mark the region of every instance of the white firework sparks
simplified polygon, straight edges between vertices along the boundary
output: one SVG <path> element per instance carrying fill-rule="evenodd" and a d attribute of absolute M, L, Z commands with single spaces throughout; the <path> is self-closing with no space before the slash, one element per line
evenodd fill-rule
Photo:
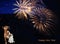
<path fill-rule="evenodd" d="M 34 27 L 37 27 L 35 28 L 45 32 L 51 30 L 53 29 L 51 28 L 55 28 L 54 21 L 54 16 L 50 10 L 45 7 L 43 6 L 45 6 L 42 0 L 38 0 L 40 1 L 40 3 L 37 2 L 37 0 L 22 0 L 18 1 L 20 2 L 16 1 L 16 4 L 13 4 L 18 7 L 13 9 L 13 10 L 17 10 L 13 13 L 18 13 L 15 15 L 19 17 L 17 18 L 29 18 L 27 16 L 28 14 L 30 18 L 30 22 L 31 20 L 34 25 Z M 53 22 L 53 23 L 52 24 L 52 22 Z"/>
<path fill-rule="evenodd" d="M 28 0 L 22 0 L 18 1 L 20 2 L 16 1 L 16 4 L 13 4 L 18 7 L 16 8 L 12 9 L 17 11 L 13 12 L 18 14 L 16 16 L 20 17 L 19 18 L 23 17 L 27 18 L 27 14 L 30 15 L 32 14 L 32 8 L 34 8 L 35 1 L 34 3 L 33 0 L 32 1 Z"/>

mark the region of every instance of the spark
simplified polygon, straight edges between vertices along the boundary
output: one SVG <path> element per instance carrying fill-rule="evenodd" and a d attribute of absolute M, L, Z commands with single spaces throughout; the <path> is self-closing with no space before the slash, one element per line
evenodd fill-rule
<path fill-rule="evenodd" d="M 25 16 L 23 17 L 27 18 L 27 14 L 30 15 L 31 15 L 32 10 L 34 7 L 34 3 L 36 2 L 33 2 L 33 0 L 32 1 L 32 2 L 29 0 L 22 0 L 18 1 L 20 2 L 16 1 L 16 4 L 13 4 L 19 8 L 15 8 L 12 10 L 17 10 L 13 13 L 18 13 L 15 15 L 21 18 L 21 16 Z"/>
<path fill-rule="evenodd" d="M 52 30 L 53 33 L 54 33 L 53 29 L 55 29 L 56 28 L 54 24 L 54 18 L 56 17 L 53 14 L 52 11 L 46 8 L 42 8 L 38 10 L 38 12 L 39 14 L 36 15 L 36 16 L 32 16 L 30 20 L 32 21 L 32 23 L 34 24 L 34 26 L 36 29 L 39 29 L 41 31 L 49 33 L 47 31 L 49 31 L 49 29 Z M 52 28 L 54 28 L 52 29 Z M 53 22 L 53 23 L 52 23 Z"/>
<path fill-rule="evenodd" d="M 13 13 L 18 13 L 15 15 L 19 17 L 17 18 L 26 18 L 27 20 L 28 16 L 30 17 L 29 20 L 33 22 L 31 23 L 33 23 L 35 28 L 40 30 L 41 31 L 46 32 L 50 30 L 54 31 L 51 29 L 54 28 L 55 28 L 54 21 L 55 16 L 53 15 L 52 11 L 46 8 L 45 5 L 42 0 L 39 1 L 35 0 L 19 0 L 19 3 L 17 0 L 15 5 L 14 3 L 14 5 L 18 7 L 13 9 L 13 10 L 17 10 Z M 52 22 L 53 22 L 53 23 L 52 24 Z"/>

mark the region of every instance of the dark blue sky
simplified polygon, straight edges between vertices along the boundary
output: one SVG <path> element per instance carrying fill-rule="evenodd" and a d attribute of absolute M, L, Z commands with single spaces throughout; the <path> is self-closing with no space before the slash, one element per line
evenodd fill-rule
<path fill-rule="evenodd" d="M 14 5 L 13 5 L 15 2 L 15 0 L 0 0 L 0 14 L 10 14 L 14 12 L 12 9 L 14 8 Z"/>

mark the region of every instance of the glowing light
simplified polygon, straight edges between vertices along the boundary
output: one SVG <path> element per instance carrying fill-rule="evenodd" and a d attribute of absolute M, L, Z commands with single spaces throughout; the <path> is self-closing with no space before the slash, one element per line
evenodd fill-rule
<path fill-rule="evenodd" d="M 52 30 L 53 31 L 53 29 L 55 29 L 55 25 L 54 25 L 54 18 L 56 17 L 53 15 L 52 11 L 49 10 L 49 9 L 46 8 L 42 8 L 38 10 L 39 11 L 38 13 L 40 13 L 35 16 L 32 16 L 30 20 L 32 21 L 33 24 L 34 24 L 34 27 L 36 27 L 36 29 L 39 29 L 40 31 L 43 31 L 48 33 L 50 33 L 47 31 Z M 52 28 L 54 28 L 52 29 Z M 52 22 L 53 22 L 53 23 Z M 54 33 L 54 32 L 53 32 Z"/>
<path fill-rule="evenodd" d="M 29 1 L 31 0 L 20 0 L 20 2 L 16 1 L 17 4 L 13 4 L 19 8 L 15 8 L 12 10 L 17 10 L 13 13 L 17 13 L 16 17 L 17 16 L 21 18 L 21 16 L 24 16 L 26 18 L 27 18 L 27 14 L 30 15 L 32 11 L 32 7 L 33 9 L 34 7 L 33 3 L 34 4 L 34 1 L 32 4 L 32 2 Z M 22 15 L 22 14 L 23 14 L 24 15 Z"/>
<path fill-rule="evenodd" d="M 14 12 L 18 14 L 15 15 L 19 17 L 17 18 L 28 18 L 27 14 L 28 16 L 29 14 L 30 19 L 28 20 L 32 21 L 33 25 L 34 23 L 34 28 L 35 26 L 37 30 L 38 28 L 40 31 L 44 31 L 45 32 L 51 30 L 53 27 L 54 29 L 55 24 L 54 26 L 54 18 L 55 18 L 52 12 L 53 11 L 51 11 L 45 7 L 45 6 L 42 0 L 36 1 L 38 0 L 21 0 L 18 2 L 17 0 L 16 3 L 18 4 L 13 4 L 18 7 L 13 9 L 13 10 L 17 10 Z M 39 2 L 39 3 L 38 4 L 38 2 Z M 52 22 L 53 22 L 53 23 L 52 24 Z"/>

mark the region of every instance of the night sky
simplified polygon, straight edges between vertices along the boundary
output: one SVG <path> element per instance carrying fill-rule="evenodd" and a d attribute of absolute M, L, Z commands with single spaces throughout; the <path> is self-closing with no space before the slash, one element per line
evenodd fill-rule
<path fill-rule="evenodd" d="M 12 14 L 13 12 L 13 10 L 11 10 L 15 7 L 14 6 L 13 4 L 15 3 L 15 0 L 0 0 L 0 14 Z"/>
<path fill-rule="evenodd" d="M 16 3 L 16 0 L 0 0 L 0 14 L 13 14 L 14 11 L 12 9 L 16 7 L 12 4 Z M 55 11 L 57 10 L 58 12 L 57 8 L 60 8 L 57 6 L 59 6 L 57 2 L 59 1 L 57 0 L 43 0 L 46 6 L 50 6 L 48 7 L 52 9 Z"/>
<path fill-rule="evenodd" d="M 2 29 L 2 26 L 7 25 L 9 25 L 10 26 L 12 30 L 9 31 L 12 33 L 13 33 L 16 43 L 17 44 L 21 43 L 20 44 L 22 43 L 23 44 L 27 43 L 25 44 L 43 44 L 41 43 L 40 43 L 36 40 L 39 39 L 47 39 L 45 38 L 50 39 L 56 39 L 56 36 L 58 40 L 60 36 L 59 35 L 59 34 L 58 33 L 57 35 L 57 36 L 53 34 L 54 35 L 48 36 L 47 36 L 43 33 L 41 33 L 37 30 L 34 28 L 33 29 L 33 25 L 29 20 L 19 19 L 16 17 L 15 18 L 15 14 L 12 13 L 15 11 L 11 10 L 16 7 L 12 4 L 16 3 L 16 0 L 0 0 L 0 29 Z M 59 13 L 60 9 L 59 11 L 60 6 L 59 8 L 59 3 L 58 2 L 60 1 L 56 0 L 43 0 L 47 8 L 51 10 L 56 14 L 57 18 L 59 21 L 59 15 L 60 15 Z M 1 44 L 4 44 L 3 41 L 2 37 L 3 39 L 3 30 L 0 30 L 0 40 Z M 57 27 L 56 29 L 57 31 L 59 33 L 60 30 L 59 27 L 59 22 L 58 20 Z M 31 42 L 30 43 L 30 41 L 31 41 Z M 54 41 L 54 43 L 55 43 L 55 42 Z M 49 43 L 48 42 L 48 44 L 49 44 Z"/>

